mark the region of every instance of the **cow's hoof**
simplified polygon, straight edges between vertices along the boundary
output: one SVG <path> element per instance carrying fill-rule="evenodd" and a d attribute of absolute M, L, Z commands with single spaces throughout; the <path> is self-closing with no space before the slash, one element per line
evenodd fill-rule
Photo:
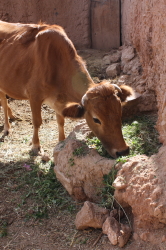
<path fill-rule="evenodd" d="M 9 135 L 9 130 L 5 130 L 1 138 L 0 137 L 0 142 L 4 142 L 4 138 Z"/>
<path fill-rule="evenodd" d="M 0 142 L 4 142 L 4 135 L 0 138 Z"/>
<path fill-rule="evenodd" d="M 40 147 L 33 147 L 31 151 L 31 154 L 35 156 L 43 156 L 44 154 L 44 153 L 43 149 L 39 146 Z"/>
<path fill-rule="evenodd" d="M 9 130 L 5 130 L 4 133 L 4 137 L 9 135 Z"/>

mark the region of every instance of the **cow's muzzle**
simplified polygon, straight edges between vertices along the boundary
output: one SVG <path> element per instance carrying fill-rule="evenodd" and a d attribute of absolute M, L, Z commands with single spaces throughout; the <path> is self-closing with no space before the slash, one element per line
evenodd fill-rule
<path fill-rule="evenodd" d="M 118 157 L 123 156 L 127 156 L 128 155 L 130 150 L 129 151 L 129 147 L 126 147 L 128 148 L 122 151 L 116 152 L 116 156 Z"/>

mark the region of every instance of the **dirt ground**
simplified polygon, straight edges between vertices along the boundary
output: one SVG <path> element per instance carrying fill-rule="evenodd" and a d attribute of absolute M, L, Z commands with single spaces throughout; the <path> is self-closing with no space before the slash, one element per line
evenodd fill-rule
<path fill-rule="evenodd" d="M 11 100 L 10 105 L 16 115 L 22 119 L 22 121 L 16 121 L 12 122 L 12 132 L 9 136 L 4 138 L 0 143 L 0 221 L 5 220 L 7 223 L 7 231 L 6 236 L 0 238 L 0 249 L 7 250 L 68 250 L 72 249 L 81 250 L 117 250 L 121 248 L 111 245 L 106 235 L 101 236 L 101 230 L 92 229 L 81 231 L 77 231 L 74 224 L 75 217 L 82 204 L 76 204 L 77 210 L 71 213 L 69 211 L 49 208 L 49 217 L 44 219 L 38 220 L 32 219 L 26 220 L 26 211 L 28 208 L 28 204 L 18 207 L 24 194 L 24 189 L 17 189 L 14 180 L 15 172 L 19 171 L 20 177 L 25 174 L 25 170 L 21 167 L 27 162 L 40 162 L 42 158 L 33 156 L 30 153 L 30 143 L 32 135 L 32 128 L 30 107 L 28 101 L 15 101 Z M 46 153 L 52 158 L 53 149 L 58 141 L 58 136 L 55 112 L 49 108 L 45 106 L 42 109 L 43 123 L 40 130 L 40 136 L 41 144 Z M 135 241 L 131 238 L 124 249 L 129 250 L 157 250 L 157 248 L 151 246 L 144 242 Z M 75 124 L 72 120 L 67 120 L 65 126 L 66 135 L 68 135 L 72 130 Z M 0 111 L 0 139 L 3 135 L 3 113 L 1 108 Z"/>
<path fill-rule="evenodd" d="M 8 222 L 7 232 L 7 236 L 1 238 L 0 243 L 0 249 L 15 250 L 36 250 L 40 249 L 45 250 L 56 250 L 79 249 L 89 250 L 93 249 L 100 250 L 115 250 L 120 248 L 111 246 L 106 235 L 102 236 L 95 246 L 93 245 L 101 233 L 101 230 L 90 229 L 78 232 L 77 231 L 74 225 L 75 216 L 78 210 L 71 214 L 65 210 L 63 211 L 56 211 L 50 209 L 48 219 L 37 220 L 31 219 L 27 221 L 25 219 L 26 212 L 24 206 L 18 210 L 18 206 L 21 202 L 21 198 L 23 195 L 23 190 L 17 190 L 13 180 L 14 172 L 18 170 L 20 163 L 24 164 L 30 156 L 30 148 L 29 144 L 31 140 L 32 132 L 32 126 L 30 116 L 30 109 L 28 101 L 11 101 L 10 105 L 17 115 L 24 120 L 12 122 L 12 133 L 1 142 L 0 147 L 0 179 L 1 183 L 0 190 L 0 220 L 4 219 Z M 49 155 L 51 158 L 53 149 L 57 142 L 57 126 L 54 112 L 48 108 L 43 108 L 43 124 L 41 128 L 40 135 L 41 142 L 44 149 Z M 131 239 L 125 248 L 127 250 L 148 249 L 146 245 L 139 242 L 133 242 Z M 67 120 L 65 128 L 67 134 L 71 131 L 75 123 L 69 120 Z M 0 119 L 1 137 L 3 134 L 3 114 L 1 109 L 0 114 Z M 32 161 L 41 161 L 40 157 L 33 157 Z M 20 174 L 24 174 L 24 170 L 22 169 Z"/>

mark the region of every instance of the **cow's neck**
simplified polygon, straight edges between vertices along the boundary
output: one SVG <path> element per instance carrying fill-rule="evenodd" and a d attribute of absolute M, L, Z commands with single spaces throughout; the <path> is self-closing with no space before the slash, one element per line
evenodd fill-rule
<path fill-rule="evenodd" d="M 89 88 L 94 85 L 93 81 L 90 76 L 88 72 L 84 72 L 78 71 L 72 78 L 72 87 L 74 91 L 79 97 L 80 95 L 80 98 L 84 95 Z"/>

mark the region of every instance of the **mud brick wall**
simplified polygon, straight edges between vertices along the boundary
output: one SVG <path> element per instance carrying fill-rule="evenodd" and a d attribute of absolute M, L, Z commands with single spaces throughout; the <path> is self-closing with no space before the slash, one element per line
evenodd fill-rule
<path fill-rule="evenodd" d="M 64 27 L 68 35 L 78 49 L 86 48 L 90 48 L 90 47 L 103 50 L 109 50 L 112 48 L 118 48 L 120 44 L 119 5 L 119 0 L 0 0 L 0 19 L 5 21 L 12 22 L 33 23 L 37 23 L 40 21 L 45 22 L 51 24 L 58 24 Z"/>
<path fill-rule="evenodd" d="M 107 50 L 110 48 L 118 48 L 120 45 L 120 0 L 99 0 L 101 1 L 92 0 L 91 9 L 91 30 L 92 44 L 92 48 L 97 49 Z"/>
<path fill-rule="evenodd" d="M 139 54 L 143 68 L 144 76 L 146 79 L 148 89 L 154 90 L 157 96 L 158 108 L 158 120 L 157 127 L 160 134 L 160 140 L 166 145 L 166 0 L 144 0 L 140 1 L 134 0 L 122 0 L 122 39 L 124 44 L 132 44 L 136 49 Z"/>
<path fill-rule="evenodd" d="M 89 18 L 90 1 L 86 0 L 76 1 L 78 0 L 65 0 L 61 1 L 55 0 L 12 0 L 1 0 L 0 19 L 11 22 L 33 23 L 37 23 L 40 21 L 45 22 L 49 24 L 58 24 L 64 27 L 68 35 L 73 41 L 77 47 L 90 47 L 90 35 Z"/>

